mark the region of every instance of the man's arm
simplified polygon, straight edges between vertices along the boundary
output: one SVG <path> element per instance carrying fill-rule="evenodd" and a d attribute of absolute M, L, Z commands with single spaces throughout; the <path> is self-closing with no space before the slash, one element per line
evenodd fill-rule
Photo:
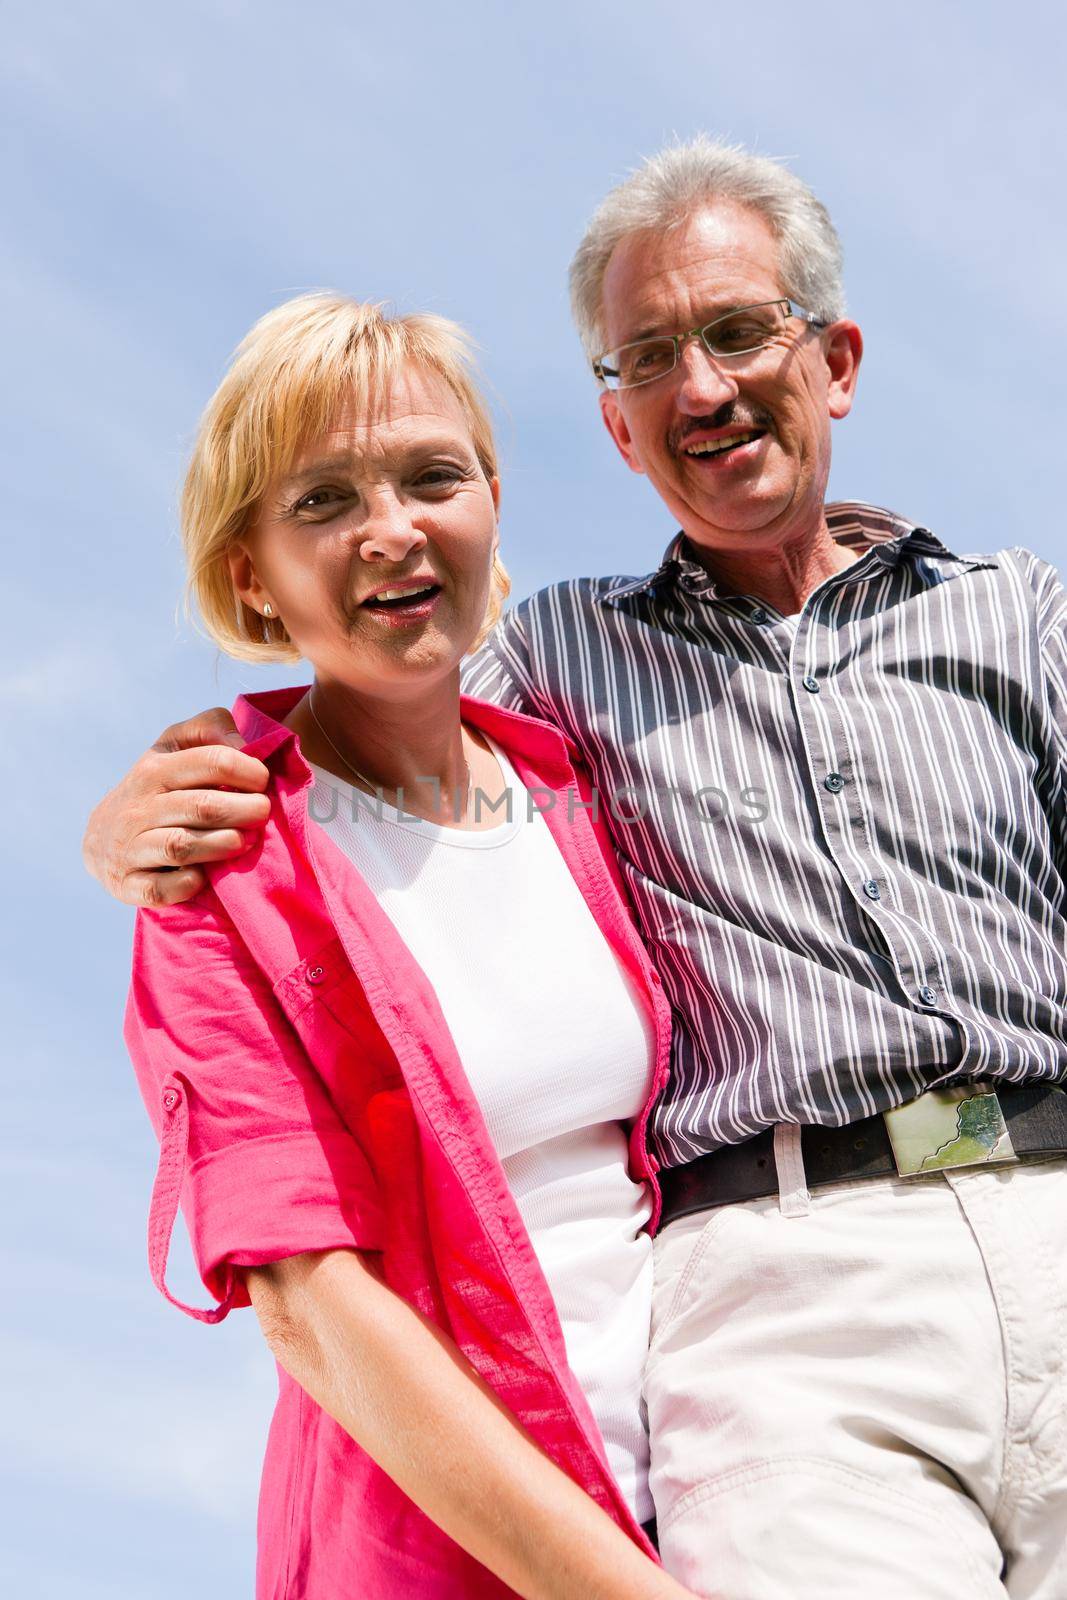
<path fill-rule="evenodd" d="M 307 1254 L 246 1271 L 246 1284 L 263 1332 L 278 1362 L 438 1526 L 519 1595 L 546 1600 L 683 1600 L 691 1594 L 645 1556 L 609 1515 L 543 1453 L 467 1361 L 451 1339 L 391 1290 L 359 1252 L 336 1251 Z"/>
<path fill-rule="evenodd" d="M 91 813 L 83 840 L 84 867 L 117 899 L 131 905 L 157 907 L 187 902 L 204 887 L 205 877 L 201 864 L 236 857 L 249 848 L 269 814 L 267 767 L 239 750 L 243 741 L 228 710 L 216 707 L 168 728 Z M 534 697 L 524 628 L 516 613 L 510 611 L 463 670 L 463 692 L 514 710 L 544 715 Z"/>
<path fill-rule="evenodd" d="M 490 702 L 505 709 L 537 716 L 545 714 L 539 706 L 533 674 L 525 622 L 519 611 L 509 610 L 476 652 L 463 663 L 462 688 L 464 693 Z"/>
<path fill-rule="evenodd" d="M 1038 594 L 1037 623 L 1052 735 L 1051 769 L 1047 776 L 1051 822 L 1058 849 L 1061 874 L 1067 879 L 1067 589 L 1056 570 L 1041 562 L 1041 574 L 1044 580 Z"/>
<path fill-rule="evenodd" d="M 91 813 L 83 841 L 84 866 L 115 898 L 132 905 L 160 906 L 188 901 L 205 886 L 201 864 L 243 854 L 267 819 L 271 805 L 265 793 L 269 775 L 264 764 L 240 751 L 243 741 L 229 712 L 217 707 L 167 729 Z"/>

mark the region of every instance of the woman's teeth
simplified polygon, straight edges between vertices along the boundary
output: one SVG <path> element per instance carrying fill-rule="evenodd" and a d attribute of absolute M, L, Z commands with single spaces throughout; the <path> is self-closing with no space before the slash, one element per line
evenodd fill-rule
<path fill-rule="evenodd" d="M 750 430 L 712 440 L 698 442 L 685 448 L 684 453 L 691 456 L 701 456 L 718 455 L 762 436 L 762 430 Z"/>
<path fill-rule="evenodd" d="M 369 599 L 366 603 L 372 605 L 377 605 L 385 603 L 411 603 L 427 597 L 436 592 L 436 586 L 428 585 L 418 589 L 391 589 L 380 592 Z"/>

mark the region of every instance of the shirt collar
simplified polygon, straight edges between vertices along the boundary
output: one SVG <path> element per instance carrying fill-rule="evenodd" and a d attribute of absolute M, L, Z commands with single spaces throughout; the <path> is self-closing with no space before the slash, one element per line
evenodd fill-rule
<path fill-rule="evenodd" d="M 905 551 L 959 564 L 963 571 L 998 565 L 988 556 L 955 554 L 932 532 L 887 509 L 858 501 L 845 501 L 826 504 L 828 528 L 835 542 L 860 552 L 873 548 L 884 565 L 896 565 Z M 655 588 L 666 590 L 678 587 L 690 595 L 706 599 L 718 598 L 718 586 L 702 564 L 695 559 L 686 536 L 680 532 L 670 541 L 660 565 L 654 573 L 635 579 L 619 579 L 601 594 L 602 603 L 614 604 L 635 595 L 651 592 Z"/>
<path fill-rule="evenodd" d="M 543 720 L 462 695 L 460 705 L 463 720 L 495 739 L 510 755 L 524 757 L 554 781 L 567 783 L 570 764 L 579 759 L 579 751 L 571 739 Z M 234 721 L 245 740 L 245 752 L 280 770 L 287 770 L 298 782 L 310 780 L 311 770 L 300 751 L 297 734 L 283 722 L 309 688 L 308 684 L 241 695 L 233 706 Z"/>

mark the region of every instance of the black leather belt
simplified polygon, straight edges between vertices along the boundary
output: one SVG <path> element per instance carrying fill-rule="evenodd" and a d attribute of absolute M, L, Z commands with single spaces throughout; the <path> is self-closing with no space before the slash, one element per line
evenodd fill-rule
<path fill-rule="evenodd" d="M 773 1148 L 774 1130 L 769 1128 L 737 1145 L 726 1146 L 682 1166 L 663 1170 L 659 1177 L 663 1204 L 660 1228 L 680 1217 L 718 1205 L 745 1201 L 778 1193 L 778 1180 Z M 897 1167 L 883 1116 L 879 1114 L 842 1127 L 802 1126 L 801 1143 L 806 1181 L 809 1189 L 845 1181 L 896 1175 Z M 1058 1086 L 1044 1084 L 1020 1088 L 998 1087 L 997 1094 L 1016 1157 L 1067 1154 L 1067 1093 Z"/>

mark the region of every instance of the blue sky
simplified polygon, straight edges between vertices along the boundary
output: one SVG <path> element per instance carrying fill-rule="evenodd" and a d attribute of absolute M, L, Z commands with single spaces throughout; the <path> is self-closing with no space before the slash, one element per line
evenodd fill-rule
<path fill-rule="evenodd" d="M 502 538 L 518 596 L 564 573 L 648 570 L 674 530 L 659 504 L 612 454 L 568 318 L 564 270 L 586 219 L 606 188 L 673 135 L 705 129 L 789 158 L 828 203 L 844 239 L 850 304 L 868 339 L 857 409 L 836 431 L 832 493 L 893 505 L 967 552 L 1021 543 L 1067 569 L 1061 498 L 1065 333 L 1061 10 L 1022 6 L 933 4 L 682 7 L 624 0 L 375 7 L 216 0 L 168 8 L 120 3 L 61 8 L 50 1 L 8 12 L 0 74 L 5 134 L 3 469 L 6 627 L 3 867 L 10 902 L 0 979 L 10 1027 L 3 1130 L 5 1284 L 14 1289 L 3 1341 L 1 1583 L 22 1600 L 183 1600 L 202 1581 L 223 1594 L 251 1594 L 256 1480 L 275 1378 L 250 1313 L 210 1330 L 178 1316 L 149 1286 L 142 1242 L 155 1147 L 119 1037 L 133 912 L 109 903 L 79 870 L 80 835 L 89 806 L 170 720 L 295 675 L 230 664 L 174 617 L 181 580 L 174 501 L 191 432 L 233 346 L 257 315 L 295 291 L 323 285 L 454 316 L 474 332 L 497 405 L 505 466 Z M 197 1292 L 180 1251 L 176 1281 Z"/>

